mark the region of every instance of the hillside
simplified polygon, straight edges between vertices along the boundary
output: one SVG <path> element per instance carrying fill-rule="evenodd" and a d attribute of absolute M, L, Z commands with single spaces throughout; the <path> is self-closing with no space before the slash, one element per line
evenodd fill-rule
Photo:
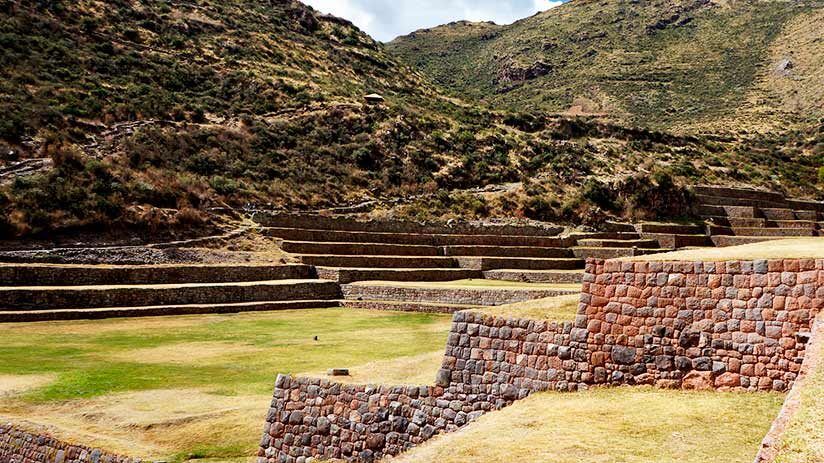
<path fill-rule="evenodd" d="M 680 2 L 668 0 L 576 0 L 507 26 L 461 22 L 415 32 L 389 43 L 388 48 L 454 94 L 498 108 L 573 114 L 602 114 L 621 121 L 669 129 L 698 128 L 714 130 L 728 129 L 727 121 L 735 120 L 741 128 L 767 129 L 824 115 L 824 97 L 820 64 L 824 61 L 824 2 L 695 0 Z"/>
<path fill-rule="evenodd" d="M 202 0 L 192 3 L 163 0 L 0 1 L 0 192 L 0 237 L 31 236 L 76 230 L 116 233 L 198 233 L 227 220 L 232 211 L 253 208 L 304 210 L 377 202 L 377 213 L 424 218 L 471 217 L 524 217 L 573 223 L 600 221 L 607 215 L 650 216 L 684 214 L 686 202 L 680 185 L 699 181 L 762 185 L 806 195 L 817 195 L 817 169 L 824 164 L 824 128 L 816 126 L 791 126 L 781 135 L 681 135 L 655 129 L 632 128 L 623 122 L 491 108 L 448 96 L 431 78 L 403 64 L 384 47 L 346 21 L 318 13 L 296 1 Z M 374 91 L 386 97 L 385 104 L 366 104 L 363 96 Z M 477 192 L 490 184 L 490 193 Z"/>

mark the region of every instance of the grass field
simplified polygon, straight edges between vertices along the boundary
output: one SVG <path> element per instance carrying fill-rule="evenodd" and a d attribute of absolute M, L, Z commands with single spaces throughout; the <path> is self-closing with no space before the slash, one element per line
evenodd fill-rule
<path fill-rule="evenodd" d="M 750 463 L 758 450 L 759 445 L 782 404 L 784 395 L 671 391 L 642 388 L 596 389 L 574 394 L 543 393 L 534 395 L 502 411 L 485 415 L 464 429 L 454 433 L 441 436 L 393 460 L 394 463 L 536 462 L 569 463 L 701 463 L 712 462 L 735 463 Z"/>
<path fill-rule="evenodd" d="M 327 309 L 253 314 L 173 317 L 0 325 L 0 418 L 48 430 L 60 437 L 133 456 L 170 460 L 246 461 L 256 450 L 276 373 L 322 372 L 331 367 L 352 367 L 356 380 L 367 382 L 432 383 L 439 364 L 452 317 L 438 315 Z M 392 367 L 398 364 L 413 366 L 405 370 Z"/>

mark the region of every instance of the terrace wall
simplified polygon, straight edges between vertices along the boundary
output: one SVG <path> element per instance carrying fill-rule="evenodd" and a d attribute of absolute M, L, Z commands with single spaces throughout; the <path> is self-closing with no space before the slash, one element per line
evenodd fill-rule
<path fill-rule="evenodd" d="M 471 312 L 455 313 L 443 363 L 433 386 L 394 388 L 386 386 L 345 386 L 322 380 L 279 377 L 259 454 L 259 463 L 300 463 L 310 457 L 365 461 L 398 453 L 441 432 L 450 432 L 490 410 L 499 409 L 538 390 L 574 391 L 597 385 L 652 384 L 662 387 L 707 388 L 738 390 L 788 390 L 800 370 L 812 321 L 824 303 L 824 261 L 800 260 L 709 262 L 631 262 L 590 260 L 587 264 L 578 314 L 574 323 L 508 319 Z"/>
<path fill-rule="evenodd" d="M 824 260 L 759 260 L 718 262 L 651 262 L 589 261 L 584 279 L 582 297 L 573 337 L 586 338 L 593 378 L 609 378 L 611 382 L 635 384 L 654 384 L 665 387 L 708 388 L 712 387 L 741 389 L 787 391 L 800 371 L 812 321 L 824 304 Z"/>
<path fill-rule="evenodd" d="M 91 448 L 67 443 L 47 435 L 30 432 L 13 426 L 0 424 L 0 460 L 4 463 L 140 463 L 141 460 L 117 455 Z"/>

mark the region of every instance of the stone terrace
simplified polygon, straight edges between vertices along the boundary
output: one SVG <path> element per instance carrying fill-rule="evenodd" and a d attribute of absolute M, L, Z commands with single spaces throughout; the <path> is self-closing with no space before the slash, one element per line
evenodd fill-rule
<path fill-rule="evenodd" d="M 730 246 L 771 240 L 782 237 L 821 236 L 824 216 L 824 202 L 790 199 L 779 193 L 757 190 L 707 186 L 698 186 L 694 188 L 700 205 L 698 211 L 701 216 L 712 224 L 708 230 L 716 246 Z"/>
<path fill-rule="evenodd" d="M 746 391 L 768 390 L 787 391 L 797 379 L 811 334 L 812 323 L 824 304 L 824 260 L 801 259 L 711 262 L 635 262 L 590 260 L 587 265 L 578 315 L 574 323 L 504 318 L 468 311 L 456 312 L 443 363 L 434 385 L 418 387 L 365 386 L 341 385 L 318 379 L 279 377 L 259 453 L 259 463 L 304 462 L 311 458 L 339 458 L 349 461 L 369 461 L 416 446 L 438 433 L 454 431 L 484 413 L 499 409 L 534 392 L 547 390 L 574 391 L 597 385 L 638 385 Z"/>

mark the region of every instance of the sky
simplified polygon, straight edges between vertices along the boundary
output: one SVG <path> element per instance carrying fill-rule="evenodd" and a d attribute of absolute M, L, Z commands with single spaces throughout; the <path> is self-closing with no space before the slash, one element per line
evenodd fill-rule
<path fill-rule="evenodd" d="M 458 20 L 481 21 L 493 21 L 498 24 L 508 24 L 536 13 L 560 5 L 563 1 L 543 0 L 302 0 L 317 10 L 347 19 L 379 41 L 387 42 L 398 36 L 407 34 L 416 30 L 435 26 Z"/>

